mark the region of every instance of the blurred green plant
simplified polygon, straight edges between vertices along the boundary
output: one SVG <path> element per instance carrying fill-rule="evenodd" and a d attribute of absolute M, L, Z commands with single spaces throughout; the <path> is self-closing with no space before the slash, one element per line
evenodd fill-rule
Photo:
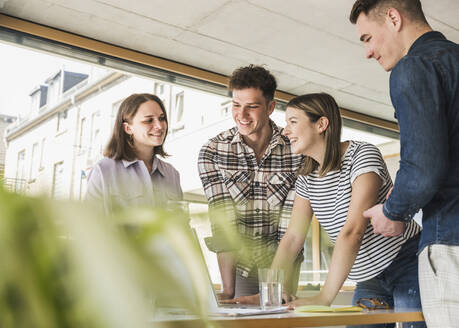
<path fill-rule="evenodd" d="M 141 208 L 118 209 L 113 215 L 107 217 L 99 207 L 86 204 L 59 201 L 42 198 L 32 198 L 7 192 L 0 187 L 0 328 L 19 327 L 55 328 L 76 327 L 144 327 L 167 326 L 167 324 L 152 321 L 154 303 L 159 300 L 190 310 L 198 315 L 204 325 L 211 325 L 207 319 L 207 303 L 210 298 L 206 270 L 196 242 L 189 228 L 187 214 L 180 210 Z M 186 272 L 175 270 L 174 261 L 184 264 Z M 187 279 L 183 279 L 183 274 L 189 275 Z"/>

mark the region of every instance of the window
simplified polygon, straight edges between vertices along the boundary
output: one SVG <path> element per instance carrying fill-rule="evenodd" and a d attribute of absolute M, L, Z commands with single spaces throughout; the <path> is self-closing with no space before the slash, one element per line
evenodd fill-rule
<path fill-rule="evenodd" d="M 40 163 L 39 163 L 38 159 L 39 153 L 39 145 L 38 143 L 34 143 L 32 149 L 32 153 L 30 169 L 30 181 L 28 182 L 34 182 L 37 177 L 38 172 Z"/>
<path fill-rule="evenodd" d="M 177 131 L 183 129 L 184 127 L 184 92 L 182 91 L 175 95 L 174 108 L 173 112 L 172 113 L 172 122 L 171 126 L 173 131 Z"/>
<path fill-rule="evenodd" d="M 220 108 L 221 116 L 224 117 L 228 117 L 231 112 L 232 108 L 232 101 L 226 101 L 221 104 L 221 110 Z"/>
<path fill-rule="evenodd" d="M 81 154 L 85 152 L 87 145 L 87 120 L 84 116 L 80 121 L 80 130 L 78 147 L 79 149 L 79 154 Z"/>
<path fill-rule="evenodd" d="M 25 174 L 25 150 L 23 150 L 18 153 L 17 160 L 16 178 L 14 190 L 17 192 L 24 192 L 25 190 L 25 183 L 26 179 Z"/>
<path fill-rule="evenodd" d="M 68 128 L 68 121 L 69 123 L 68 114 L 69 116 L 68 110 L 64 110 L 63 112 L 59 112 L 57 115 L 57 132 L 63 132 L 67 130 Z"/>
<path fill-rule="evenodd" d="M 45 150 L 46 142 L 46 138 L 43 138 L 41 142 L 41 146 L 40 161 L 39 170 L 43 170 L 44 168 L 44 157 L 46 153 Z"/>
<path fill-rule="evenodd" d="M 113 102 L 111 114 L 111 119 L 110 132 L 113 132 L 113 128 L 116 120 L 119 108 L 121 104 L 124 99 L 118 101 L 114 103 Z"/>
<path fill-rule="evenodd" d="M 21 51 L 33 52 L 24 48 L 32 45 L 48 53 L 53 49 L 62 56 L 77 58 L 103 66 L 97 66 L 97 75 L 93 76 L 91 72 L 95 66 L 84 72 L 89 74 L 87 87 L 95 91 L 89 96 L 76 87 L 72 92 L 72 96 L 81 104 L 82 115 L 78 123 L 75 107 L 60 105 L 59 109 L 62 113 L 52 112 L 58 116 L 58 131 L 67 129 L 72 132 L 72 138 L 60 138 L 58 143 L 54 139 L 55 129 L 54 121 L 50 123 L 50 134 L 42 135 L 39 163 L 39 170 L 49 167 L 49 173 L 38 175 L 52 181 L 45 181 L 46 191 L 54 197 L 67 197 L 71 194 L 83 200 L 85 190 L 86 178 L 85 174 L 101 156 L 102 146 L 108 141 L 121 100 L 135 92 L 153 92 L 165 103 L 171 131 L 182 129 L 184 133 L 178 133 L 176 138 L 166 138 L 165 150 L 172 155 L 169 160 L 181 174 L 182 186 L 187 197 L 193 196 L 203 202 L 198 207 L 202 214 L 207 212 L 201 184 L 196 169 L 197 157 L 201 146 L 210 138 L 234 125 L 231 119 L 231 100 L 225 87 L 216 82 L 200 80 L 162 69 L 141 65 L 96 53 L 41 39 L 35 39 L 29 35 L 17 32 L 1 31 L 0 39 L 9 33 L 14 33 L 8 40 L 23 42 Z M 327 272 L 333 247 L 322 229 L 317 225 L 311 227 L 305 243 L 305 261 L 302 266 L 301 284 L 314 283 L 322 283 Z M 393 167 L 397 166 L 399 147 L 397 139 L 398 135 L 386 129 L 374 127 L 360 122 L 343 119 L 344 130 L 342 135 L 347 139 L 365 140 L 377 144 L 386 158 L 394 162 Z M 11 180 L 17 179 L 16 190 L 22 190 L 21 179 L 25 179 L 24 170 L 25 152 L 23 145 L 31 145 L 37 140 L 36 136 L 31 136 L 30 129 L 24 129 L 14 135 L 9 142 L 9 149 L 12 159 Z M 57 102 L 63 89 L 60 85 L 63 80 L 59 73 L 50 72 L 48 83 L 48 99 L 54 103 L 39 113 L 33 124 L 38 127 L 43 126 L 50 120 L 45 117 Z M 204 245 L 205 255 L 213 281 L 219 281 L 219 272 L 215 254 L 209 252 Z M 284 114 L 278 106 L 272 117 L 277 124 L 284 126 Z M 203 226 L 203 234 L 210 234 L 210 227 L 208 219 Z M 88 157 L 75 158 L 82 150 L 87 151 Z M 37 146 L 33 145 L 31 157 L 36 158 Z M 396 143 L 390 150 L 382 150 L 386 145 Z M 37 80 L 34 85 L 43 85 L 45 81 Z M 185 111 L 185 106 L 193 110 L 192 114 Z M 35 169 L 31 169 L 31 176 L 35 176 Z M 112 76 L 114 72 L 120 75 L 116 78 Z M 56 154 L 63 157 L 55 159 Z M 62 153 L 62 149 L 70 150 Z"/>
<path fill-rule="evenodd" d="M 59 199 L 64 198 L 65 194 L 66 195 L 65 191 L 64 172 L 64 162 L 62 161 L 60 162 L 59 162 L 54 165 L 53 176 L 52 189 L 51 196 L 54 198 Z"/>

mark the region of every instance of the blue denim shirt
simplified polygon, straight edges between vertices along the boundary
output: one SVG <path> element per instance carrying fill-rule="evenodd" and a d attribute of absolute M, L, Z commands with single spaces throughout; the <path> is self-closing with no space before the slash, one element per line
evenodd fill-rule
<path fill-rule="evenodd" d="M 433 31 L 424 34 L 415 41 L 406 55 L 397 64 L 392 71 L 390 78 L 390 87 L 391 99 L 396 112 L 400 129 L 401 156 L 400 167 L 396 177 L 393 191 L 383 207 L 384 214 L 390 219 L 400 221 L 408 221 L 421 207 L 423 211 L 423 228 L 419 250 L 420 252 L 426 245 L 435 244 L 459 245 L 459 45 L 447 40 L 441 33 Z"/>

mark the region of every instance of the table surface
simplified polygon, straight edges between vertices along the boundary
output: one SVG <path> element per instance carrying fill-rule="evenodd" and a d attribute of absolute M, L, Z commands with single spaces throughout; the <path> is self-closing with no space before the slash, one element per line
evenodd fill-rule
<path fill-rule="evenodd" d="M 314 327 L 340 325 L 349 325 L 370 324 L 400 322 L 419 321 L 424 321 L 423 313 L 416 310 L 407 309 L 402 311 L 386 310 L 380 310 L 359 312 L 323 313 L 297 313 L 291 312 L 280 314 L 262 315 L 242 317 L 210 317 L 209 321 L 215 323 L 220 327 L 262 328 L 282 328 L 305 327 Z M 156 323 L 161 323 L 168 327 L 206 327 L 209 322 L 190 316 L 169 315 L 160 318 Z"/>

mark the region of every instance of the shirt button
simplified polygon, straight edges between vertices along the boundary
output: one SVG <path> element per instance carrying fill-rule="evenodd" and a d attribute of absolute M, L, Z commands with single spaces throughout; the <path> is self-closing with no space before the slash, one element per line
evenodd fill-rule
<path fill-rule="evenodd" d="M 254 185 L 255 187 L 259 187 L 260 185 L 260 183 L 259 182 L 255 182 Z"/>
<path fill-rule="evenodd" d="M 258 208 L 255 210 L 257 214 L 260 212 L 260 209 Z"/>

